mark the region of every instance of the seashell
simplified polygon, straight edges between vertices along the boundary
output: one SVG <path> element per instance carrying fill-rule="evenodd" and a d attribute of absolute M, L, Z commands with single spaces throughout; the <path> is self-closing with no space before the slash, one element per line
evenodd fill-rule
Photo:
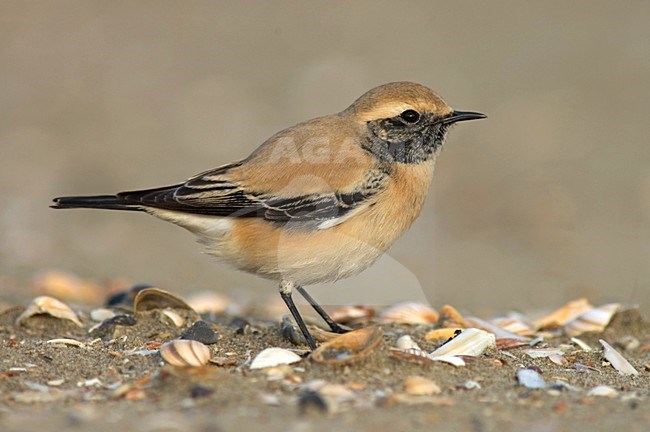
<path fill-rule="evenodd" d="M 89 315 L 91 320 L 95 321 L 96 322 L 102 322 L 108 319 L 113 318 L 116 314 L 113 310 L 105 308 L 98 308 L 92 310 Z"/>
<path fill-rule="evenodd" d="M 163 315 L 169 319 L 176 327 L 181 327 L 185 323 L 185 319 L 177 313 L 175 311 L 168 309 L 166 309 L 162 311 L 162 315 Z"/>
<path fill-rule="evenodd" d="M 46 343 L 56 345 L 63 345 L 72 346 L 83 347 L 86 345 L 82 342 L 74 339 L 64 338 L 58 338 L 56 339 L 51 339 L 47 341 L 46 342 Z"/>
<path fill-rule="evenodd" d="M 563 350 L 560 348 L 537 348 L 533 349 L 527 349 L 522 351 L 532 358 L 544 358 L 549 357 L 553 355 L 563 355 Z"/>
<path fill-rule="evenodd" d="M 468 327 L 474 327 L 479 328 L 486 331 L 494 334 L 497 339 L 516 339 L 522 341 L 530 341 L 530 338 L 516 333 L 511 332 L 503 328 L 489 322 L 476 317 L 469 317 L 464 320 Z"/>
<path fill-rule="evenodd" d="M 329 341 L 324 343 L 312 353 L 311 358 L 318 363 L 337 364 L 344 364 L 356 361 L 362 358 L 368 354 L 378 346 L 382 340 L 383 332 L 380 327 L 371 326 L 343 334 Z"/>
<path fill-rule="evenodd" d="M 37 276 L 33 284 L 34 291 L 40 294 L 68 300 L 77 301 L 88 303 L 96 303 L 101 301 L 103 291 L 101 286 L 94 283 L 85 281 L 70 272 L 56 271 L 48 271 Z"/>
<path fill-rule="evenodd" d="M 459 328 L 440 328 L 438 329 L 434 329 L 427 332 L 424 337 L 426 341 L 437 340 L 442 339 L 447 340 L 454 337 L 463 330 Z"/>
<path fill-rule="evenodd" d="M 550 313 L 535 320 L 533 324 L 538 329 L 542 329 L 554 326 L 562 326 L 578 317 L 584 313 L 592 309 L 593 307 L 584 297 L 570 302 L 558 309 Z"/>
<path fill-rule="evenodd" d="M 613 388 L 609 386 L 604 385 L 600 385 L 593 388 L 587 393 L 588 396 L 603 397 L 608 397 L 613 398 L 618 395 L 618 391 Z"/>
<path fill-rule="evenodd" d="M 568 336 L 577 336 L 583 333 L 590 332 L 602 332 L 609 323 L 614 315 L 620 307 L 621 304 L 613 303 L 611 304 L 607 304 L 590 310 L 582 314 L 564 325 L 564 330 Z"/>
<path fill-rule="evenodd" d="M 52 297 L 46 296 L 39 296 L 32 300 L 25 310 L 16 320 L 16 324 L 20 324 L 25 320 L 34 315 L 45 314 L 61 319 L 66 319 L 71 321 L 80 327 L 84 326 L 71 308 L 62 302 Z"/>
<path fill-rule="evenodd" d="M 600 339 L 599 341 L 603 347 L 603 354 L 606 360 L 622 375 L 639 375 L 639 373 L 622 355 L 603 339 Z"/>
<path fill-rule="evenodd" d="M 555 364 L 559 365 L 560 366 L 566 366 L 570 363 L 568 361 L 563 355 L 559 354 L 553 354 L 548 356 L 549 360 Z"/>
<path fill-rule="evenodd" d="M 105 303 L 105 307 L 118 308 L 129 310 L 132 310 L 135 297 L 136 297 L 139 292 L 145 289 L 151 288 L 154 286 L 147 284 L 138 284 L 133 286 L 129 289 L 119 291 L 111 295 L 106 299 Z"/>
<path fill-rule="evenodd" d="M 503 317 L 498 317 L 491 320 L 490 322 L 495 325 L 509 332 L 523 336 L 533 336 L 535 333 L 533 326 L 523 315 L 516 313 L 511 313 Z"/>
<path fill-rule="evenodd" d="M 529 342 L 520 339 L 506 338 L 496 339 L 496 348 L 499 350 L 506 350 L 527 345 L 530 346 Z"/>
<path fill-rule="evenodd" d="M 201 342 L 190 340 L 173 340 L 162 345 L 159 349 L 160 354 L 165 361 L 171 365 L 183 367 L 194 367 L 203 366 L 207 364 L 210 357 L 210 351 L 208 347 Z"/>
<path fill-rule="evenodd" d="M 441 393 L 442 389 L 433 381 L 423 377 L 419 376 L 408 376 L 404 382 L 404 387 L 407 394 L 414 395 L 436 395 Z"/>
<path fill-rule="evenodd" d="M 546 383 L 539 373 L 532 369 L 519 369 L 516 374 L 517 380 L 519 384 L 529 389 L 541 389 L 546 388 Z"/>
<path fill-rule="evenodd" d="M 250 365 L 250 369 L 259 369 L 291 364 L 298 362 L 302 360 L 300 356 L 293 352 L 282 348 L 274 348 L 263 349 L 252 361 Z"/>
<path fill-rule="evenodd" d="M 147 311 L 157 309 L 168 309 L 166 308 L 176 309 L 193 310 L 185 301 L 166 291 L 153 287 L 149 287 L 138 291 L 135 297 L 133 307 L 135 312 Z"/>
<path fill-rule="evenodd" d="M 448 327 L 466 328 L 471 327 L 471 324 L 466 321 L 462 316 L 456 309 L 449 305 L 444 305 L 440 311 L 439 316 L 438 322 L 438 326 L 443 328 Z"/>
<path fill-rule="evenodd" d="M 338 309 L 332 312 L 331 317 L 334 321 L 341 324 L 345 324 L 349 323 L 353 321 L 364 320 L 368 320 L 376 315 L 376 309 L 370 306 L 360 305 L 354 305 L 352 306 L 345 306 Z"/>
<path fill-rule="evenodd" d="M 395 305 L 383 311 L 379 316 L 381 321 L 387 323 L 396 323 L 416 325 L 419 324 L 432 324 L 437 322 L 439 315 L 434 309 L 427 305 L 421 303 L 411 302 L 403 302 Z"/>
<path fill-rule="evenodd" d="M 494 334 L 475 328 L 469 328 L 462 331 L 459 335 L 447 342 L 431 353 L 431 357 L 452 356 L 480 356 L 486 349 L 496 347 L 496 339 Z"/>
<path fill-rule="evenodd" d="M 341 334 L 328 331 L 322 329 L 316 326 L 311 325 L 307 327 L 309 331 L 315 339 L 316 341 L 321 342 L 326 342 L 334 339 L 342 335 Z M 302 333 L 299 334 L 302 336 Z M 304 336 L 303 339 L 304 341 Z"/>
<path fill-rule="evenodd" d="M 397 339 L 396 343 L 396 347 L 399 349 L 403 350 L 414 349 L 421 350 L 421 349 L 418 345 L 412 338 L 410 335 L 404 335 Z"/>
<path fill-rule="evenodd" d="M 572 337 L 571 340 L 574 343 L 579 346 L 582 350 L 587 351 L 592 351 L 592 349 L 588 344 L 581 340 L 576 337 Z"/>
<path fill-rule="evenodd" d="M 232 301 L 227 297 L 211 292 L 203 292 L 190 296 L 187 300 L 188 305 L 199 314 L 208 313 L 220 313 L 224 312 L 232 305 Z"/>

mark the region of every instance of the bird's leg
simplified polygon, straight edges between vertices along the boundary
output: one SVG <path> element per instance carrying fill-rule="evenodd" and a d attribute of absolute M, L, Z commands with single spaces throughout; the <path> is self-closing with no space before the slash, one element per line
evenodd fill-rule
<path fill-rule="evenodd" d="M 312 336 L 309 332 L 302 318 L 291 297 L 293 289 L 295 285 L 291 282 L 285 281 L 281 281 L 280 285 L 279 290 L 281 296 L 299 327 L 308 344 L 312 351 L 317 348 L 316 344 Z"/>
<path fill-rule="evenodd" d="M 326 312 L 309 294 L 303 287 L 299 285 L 295 285 L 296 290 L 303 296 L 312 307 L 322 318 L 326 322 L 330 328 L 332 332 L 341 334 L 349 331 L 334 321 Z"/>

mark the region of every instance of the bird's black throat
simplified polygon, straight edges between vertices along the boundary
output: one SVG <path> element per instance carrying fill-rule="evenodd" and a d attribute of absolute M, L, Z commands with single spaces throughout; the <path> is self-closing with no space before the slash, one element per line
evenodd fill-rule
<path fill-rule="evenodd" d="M 438 123 L 431 121 L 424 121 L 417 125 L 407 125 L 395 118 L 385 119 L 367 122 L 368 134 L 361 146 L 381 161 L 387 163 L 398 163 L 417 164 L 430 159 L 443 144 L 450 125 Z"/>

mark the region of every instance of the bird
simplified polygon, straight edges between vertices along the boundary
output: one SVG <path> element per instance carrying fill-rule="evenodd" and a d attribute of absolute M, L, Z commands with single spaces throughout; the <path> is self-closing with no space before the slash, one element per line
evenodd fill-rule
<path fill-rule="evenodd" d="M 334 321 L 303 287 L 314 284 L 335 281 L 361 272 L 377 260 L 412 224 L 421 212 L 433 175 L 435 163 L 451 126 L 458 122 L 487 118 L 480 112 L 454 110 L 435 92 L 424 85 L 404 81 L 384 84 L 369 90 L 341 112 L 308 120 L 278 132 L 263 143 L 246 158 L 198 174 L 181 183 L 149 189 L 122 192 L 112 195 L 55 197 L 51 206 L 56 209 L 83 208 L 141 211 L 183 227 L 195 235 L 208 254 L 218 257 L 239 269 L 277 282 L 281 296 L 312 351 L 318 347 L 292 299 L 293 290 L 299 292 L 335 333 L 343 333 L 349 330 Z"/>

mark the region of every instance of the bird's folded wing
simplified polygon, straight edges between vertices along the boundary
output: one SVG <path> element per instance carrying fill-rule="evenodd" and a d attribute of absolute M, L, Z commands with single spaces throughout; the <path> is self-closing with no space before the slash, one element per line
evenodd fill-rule
<path fill-rule="evenodd" d="M 119 193 L 117 198 L 125 204 L 156 208 L 195 214 L 229 217 L 257 217 L 279 223 L 296 222 L 322 229 L 336 225 L 355 212 L 375 202 L 373 198 L 385 187 L 386 173 L 379 171 L 369 171 L 368 176 L 360 181 L 358 185 L 352 185 L 351 190 L 292 196 L 276 196 L 266 191 L 249 190 L 243 182 L 234 180 L 228 176 L 228 172 L 234 165 L 229 165 L 195 176 L 183 184 L 147 190 Z"/>

